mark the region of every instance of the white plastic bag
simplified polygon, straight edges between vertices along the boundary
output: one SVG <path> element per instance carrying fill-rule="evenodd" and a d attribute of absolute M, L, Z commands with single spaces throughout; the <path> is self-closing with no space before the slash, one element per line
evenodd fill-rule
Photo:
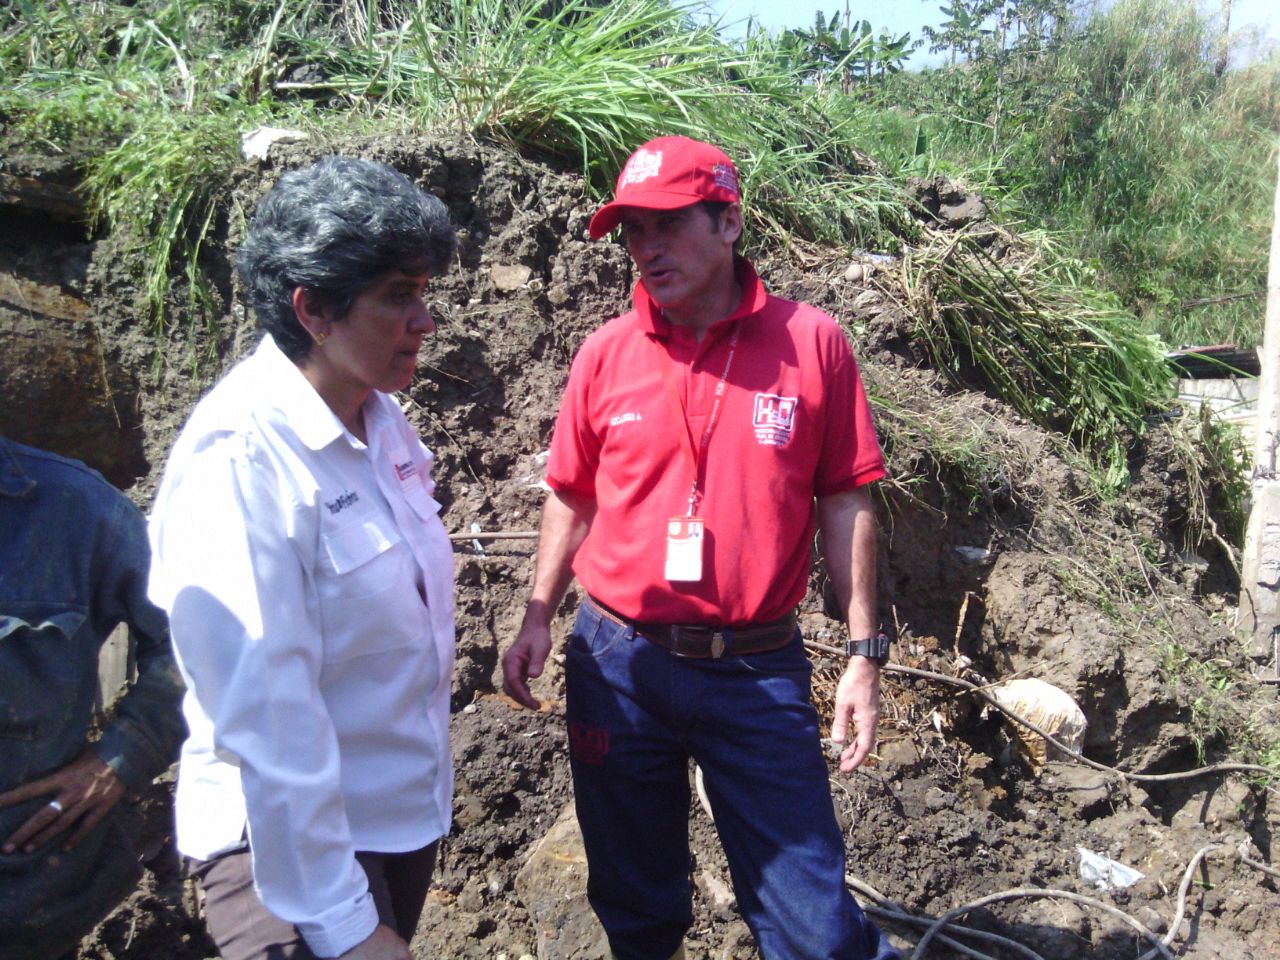
<path fill-rule="evenodd" d="M 1077 847 L 1081 860 L 1079 873 L 1082 880 L 1091 884 L 1099 890 L 1104 891 L 1128 887 L 1144 878 L 1144 874 L 1132 868 L 1099 854 L 1081 847 Z"/>

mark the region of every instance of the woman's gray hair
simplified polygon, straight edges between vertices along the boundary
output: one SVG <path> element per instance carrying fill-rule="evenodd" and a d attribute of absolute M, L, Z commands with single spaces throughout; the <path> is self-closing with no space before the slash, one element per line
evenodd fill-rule
<path fill-rule="evenodd" d="M 295 288 L 302 287 L 321 306 L 331 307 L 339 318 L 344 317 L 357 296 L 380 276 L 392 270 L 425 271 L 435 276 L 446 271 L 457 243 L 444 203 L 415 186 L 406 176 L 385 164 L 363 159 L 327 157 L 309 167 L 284 174 L 259 205 L 236 257 L 237 270 L 260 327 L 272 336 L 284 354 L 296 362 L 306 356 L 314 342 L 297 319 L 292 300 Z"/>

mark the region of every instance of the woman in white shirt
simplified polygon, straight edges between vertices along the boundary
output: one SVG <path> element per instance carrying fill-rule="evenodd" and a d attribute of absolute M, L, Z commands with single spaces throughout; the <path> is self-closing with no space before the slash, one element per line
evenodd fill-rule
<path fill-rule="evenodd" d="M 197 406 L 172 450 L 153 511 L 151 598 L 169 612 L 176 651 L 188 688 L 183 708 L 191 732 L 183 747 L 177 792 L 177 842 L 204 888 L 207 920 L 224 958 L 406 959 L 433 869 L 437 841 L 449 829 L 453 783 L 447 732 L 454 645 L 452 550 L 433 498 L 432 460 L 390 394 L 410 385 L 423 338 L 435 328 L 422 297 L 429 279 L 447 269 L 456 241 L 444 205 L 388 166 L 366 160 L 331 158 L 285 175 L 260 204 L 236 259 L 239 275 L 265 337 Z"/>

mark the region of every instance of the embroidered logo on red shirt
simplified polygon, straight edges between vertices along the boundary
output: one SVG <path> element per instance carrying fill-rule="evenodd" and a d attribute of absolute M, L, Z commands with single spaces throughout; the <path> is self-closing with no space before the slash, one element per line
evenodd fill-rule
<path fill-rule="evenodd" d="M 602 765 L 609 748 L 608 729 L 590 726 L 574 720 L 569 725 L 570 746 L 573 757 L 580 762 L 595 765 Z"/>
<path fill-rule="evenodd" d="M 797 398 L 761 393 L 756 393 L 755 398 L 753 420 L 754 431 L 758 443 L 762 445 L 783 446 L 790 442 L 797 405 Z"/>

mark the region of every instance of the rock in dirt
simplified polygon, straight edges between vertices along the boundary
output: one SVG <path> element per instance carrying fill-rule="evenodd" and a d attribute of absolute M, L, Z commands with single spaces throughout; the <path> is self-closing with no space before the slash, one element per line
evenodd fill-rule
<path fill-rule="evenodd" d="M 566 805 L 557 821 L 530 853 L 516 879 L 515 888 L 533 923 L 537 938 L 537 955 L 540 960 L 608 956 L 607 940 L 586 898 L 587 865 L 581 835 L 572 803 Z"/>
<path fill-rule="evenodd" d="M 532 272 L 528 266 L 517 264 L 515 265 L 496 265 L 491 268 L 490 274 L 497 289 L 503 292 L 511 292 L 520 288 L 529 282 Z"/>

